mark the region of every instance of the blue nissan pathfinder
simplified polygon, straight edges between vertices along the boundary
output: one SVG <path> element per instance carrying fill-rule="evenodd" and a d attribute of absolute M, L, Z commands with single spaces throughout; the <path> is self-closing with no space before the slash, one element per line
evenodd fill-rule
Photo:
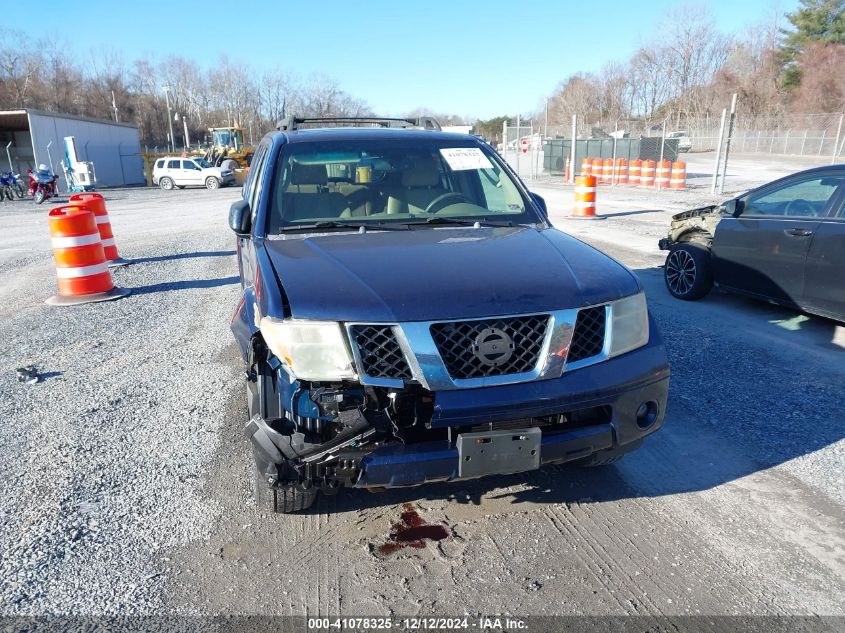
<path fill-rule="evenodd" d="M 472 135 L 443 133 L 434 120 L 368 119 L 305 119 L 289 117 L 263 138 L 255 154 L 241 200 L 231 206 L 229 223 L 237 238 L 241 291 L 231 325 L 245 364 L 248 410 L 245 432 L 252 444 L 256 467 L 255 492 L 259 504 L 280 513 L 308 509 L 319 491 L 330 494 L 345 486 L 369 488 L 408 486 L 532 470 L 549 463 L 612 464 L 663 424 L 670 376 L 666 354 L 637 277 L 620 263 L 550 225 L 543 198 L 531 193 L 492 147 Z"/>

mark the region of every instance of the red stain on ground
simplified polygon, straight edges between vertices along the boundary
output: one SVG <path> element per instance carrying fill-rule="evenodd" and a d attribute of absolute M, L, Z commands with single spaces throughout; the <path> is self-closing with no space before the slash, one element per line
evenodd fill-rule
<path fill-rule="evenodd" d="M 404 503 L 401 515 L 401 521 L 393 525 L 389 539 L 386 543 L 378 548 L 380 554 L 389 555 L 405 547 L 420 549 L 425 548 L 427 541 L 441 541 L 450 535 L 448 528 L 442 525 L 427 524 L 422 518 L 411 503 Z"/>

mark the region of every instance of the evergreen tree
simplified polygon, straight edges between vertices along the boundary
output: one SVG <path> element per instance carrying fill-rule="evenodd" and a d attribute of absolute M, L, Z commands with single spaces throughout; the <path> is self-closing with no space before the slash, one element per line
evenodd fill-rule
<path fill-rule="evenodd" d="M 800 0 L 801 7 L 786 16 L 793 28 L 783 31 L 784 38 L 780 51 L 781 57 L 785 65 L 781 80 L 783 87 L 791 90 L 798 86 L 801 76 L 797 61 L 798 56 L 812 43 L 819 42 L 835 44 L 845 44 L 845 0 Z"/>

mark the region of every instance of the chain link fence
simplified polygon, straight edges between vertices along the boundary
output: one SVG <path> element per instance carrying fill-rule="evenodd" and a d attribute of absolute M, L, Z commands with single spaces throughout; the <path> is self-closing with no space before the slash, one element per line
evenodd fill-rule
<path fill-rule="evenodd" d="M 530 121 L 526 124 L 520 121 L 514 121 L 519 125 L 509 125 L 507 121 L 503 124 L 502 141 L 498 149 L 500 153 L 520 176 L 527 179 L 535 179 L 543 173 L 543 132 L 534 121 Z"/>
<path fill-rule="evenodd" d="M 664 119 L 645 118 L 591 121 L 575 117 L 575 164 L 579 166 L 584 157 L 665 160 L 685 160 L 684 153 L 715 152 L 720 146 L 724 150 L 728 141 L 729 126 L 727 120 L 723 131 L 721 116 Z M 736 114 L 730 137 L 730 152 L 740 154 L 806 157 L 816 159 L 819 165 L 841 161 L 845 155 L 845 114 L 804 114 L 757 116 L 743 114 L 740 108 Z M 571 157 L 573 128 L 571 124 L 546 125 L 542 120 L 524 121 L 511 120 L 503 125 L 502 142 L 498 147 L 500 152 L 521 177 L 532 180 L 544 176 L 558 176 L 564 173 L 567 159 Z"/>
<path fill-rule="evenodd" d="M 732 150 L 741 153 L 754 153 L 799 156 L 811 156 L 826 157 L 835 163 L 845 155 L 845 113 L 823 114 L 804 114 L 757 116 L 743 114 L 740 108 L 736 116 L 732 138 Z M 601 121 L 590 123 L 579 122 L 577 126 L 577 138 L 595 138 L 605 134 L 629 138 L 658 138 L 665 131 L 667 138 L 681 138 L 682 151 L 686 151 L 687 138 L 689 142 L 689 152 L 715 151 L 718 146 L 721 120 L 721 116 L 703 116 L 705 117 L 672 118 L 665 121 L 657 119 L 637 119 Z M 547 138 L 571 138 L 571 126 L 561 125 L 549 125 Z"/>

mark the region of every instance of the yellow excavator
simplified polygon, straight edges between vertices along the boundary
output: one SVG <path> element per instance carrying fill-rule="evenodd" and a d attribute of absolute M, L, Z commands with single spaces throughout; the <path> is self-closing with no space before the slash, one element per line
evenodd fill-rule
<path fill-rule="evenodd" d="M 209 129 L 212 136 L 212 142 L 210 148 L 206 150 L 204 158 L 214 166 L 222 166 L 224 162 L 230 160 L 237 163 L 237 168 L 247 168 L 251 162 L 255 149 L 251 146 L 245 144 L 245 128 L 235 127 L 218 127 Z"/>

